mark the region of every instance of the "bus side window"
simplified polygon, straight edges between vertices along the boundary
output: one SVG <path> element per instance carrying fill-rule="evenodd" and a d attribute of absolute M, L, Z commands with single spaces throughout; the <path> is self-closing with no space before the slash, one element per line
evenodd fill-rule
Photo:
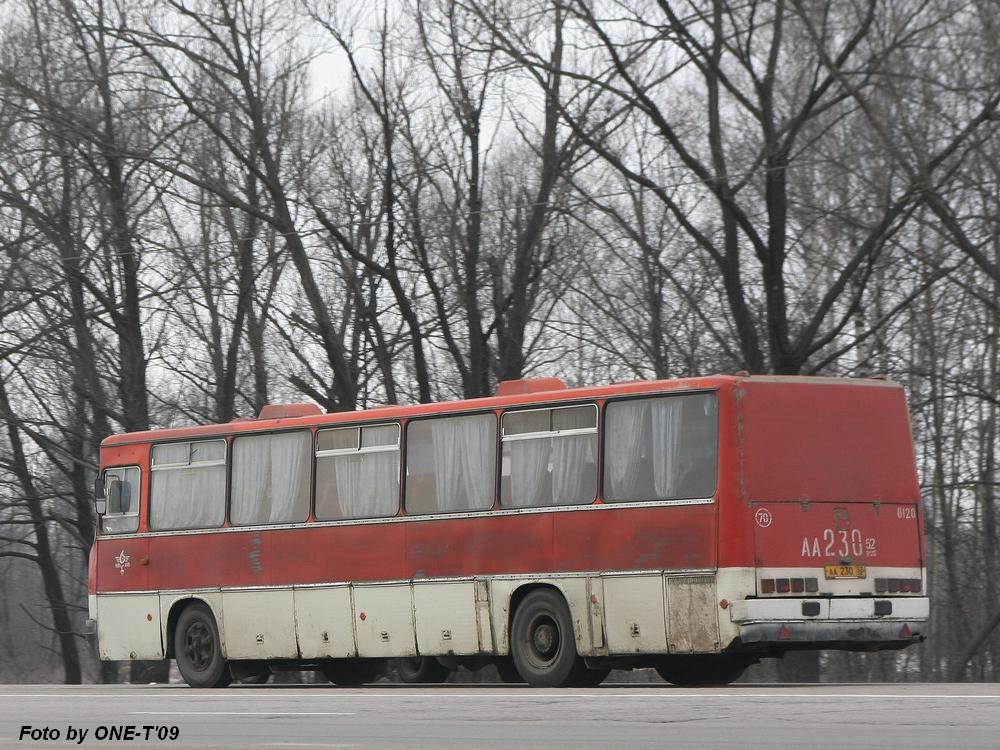
<path fill-rule="evenodd" d="M 317 435 L 316 456 L 316 516 L 318 520 L 335 520 L 396 516 L 399 506 L 399 476 L 400 470 L 399 425 L 395 424 L 346 427 L 319 431 Z"/>
<path fill-rule="evenodd" d="M 493 506 L 495 491 L 497 415 L 491 413 L 415 420 L 407 425 L 407 442 L 405 508 L 408 514 L 425 514 L 487 510 Z"/>
<path fill-rule="evenodd" d="M 150 525 L 151 530 L 172 530 L 222 527 L 225 516 L 226 486 L 226 440 L 219 438 L 200 441 L 158 444 L 152 447 Z"/>
<path fill-rule="evenodd" d="M 136 467 L 107 469 L 104 479 L 107 490 L 108 510 L 101 518 L 101 532 L 106 534 L 133 533 L 138 530 L 139 513 L 140 473 Z"/>
<path fill-rule="evenodd" d="M 554 506 L 593 503 L 597 492 L 597 407 L 591 403 L 543 409 L 514 410 L 504 413 L 502 423 L 501 507 L 513 508 Z"/>
<path fill-rule="evenodd" d="M 233 448 L 230 519 L 233 525 L 254 525 L 305 522 L 309 512 L 311 432 L 307 430 L 235 437 Z"/>
<path fill-rule="evenodd" d="M 674 394 L 647 398 L 615 400 L 609 403 L 606 411 L 604 465 L 604 501 L 623 502 L 711 497 L 715 490 L 717 463 L 717 400 L 713 393 Z"/>

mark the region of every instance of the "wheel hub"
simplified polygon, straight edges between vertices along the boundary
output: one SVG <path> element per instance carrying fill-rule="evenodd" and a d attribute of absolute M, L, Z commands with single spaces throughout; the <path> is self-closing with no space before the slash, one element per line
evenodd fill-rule
<path fill-rule="evenodd" d="M 188 628 L 185 640 L 185 653 L 192 668 L 198 671 L 204 671 L 211 664 L 214 653 L 214 639 L 211 633 L 204 623 L 196 622 Z"/>
<path fill-rule="evenodd" d="M 559 641 L 559 636 L 558 629 L 555 624 L 550 621 L 542 621 L 536 625 L 532 633 L 532 646 L 538 656 L 545 660 L 553 658 L 558 649 Z"/>

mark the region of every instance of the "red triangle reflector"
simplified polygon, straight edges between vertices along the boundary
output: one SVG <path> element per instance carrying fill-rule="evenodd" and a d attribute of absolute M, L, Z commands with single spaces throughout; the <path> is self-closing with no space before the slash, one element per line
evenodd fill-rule
<path fill-rule="evenodd" d="M 903 628 L 902 628 L 900 633 L 900 637 L 904 639 L 911 639 L 911 632 L 908 625 L 904 624 Z"/>
<path fill-rule="evenodd" d="M 789 639 L 791 634 L 787 626 L 783 624 L 780 629 L 779 634 L 779 639 Z"/>

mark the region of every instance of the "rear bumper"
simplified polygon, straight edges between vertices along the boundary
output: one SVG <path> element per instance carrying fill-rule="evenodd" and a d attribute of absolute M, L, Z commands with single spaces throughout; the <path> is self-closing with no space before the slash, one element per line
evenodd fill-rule
<path fill-rule="evenodd" d="M 876 622 L 866 621 L 822 621 L 782 623 L 758 623 L 741 626 L 739 641 L 745 647 L 760 646 L 823 648 L 847 650 L 870 650 L 882 648 L 901 648 L 924 640 L 926 633 L 926 622 L 893 620 Z"/>
<path fill-rule="evenodd" d="M 763 647 L 790 648 L 828 648 L 854 650 L 870 650 L 882 648 L 901 648 L 926 638 L 930 602 L 926 597 L 864 598 L 842 599 L 803 598 L 737 601 L 731 605 L 731 619 L 738 625 L 739 637 L 734 646 L 758 650 Z"/>

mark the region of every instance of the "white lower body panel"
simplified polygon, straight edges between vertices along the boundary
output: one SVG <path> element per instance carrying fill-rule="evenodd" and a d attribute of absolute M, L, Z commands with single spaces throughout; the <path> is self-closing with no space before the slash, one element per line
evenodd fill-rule
<path fill-rule="evenodd" d="M 223 651 L 230 659 L 306 659 L 432 655 L 508 655 L 512 600 L 524 586 L 543 585 L 560 591 L 569 608 L 578 654 L 589 657 L 719 652 L 735 641 L 746 624 L 815 619 L 877 620 L 873 599 L 815 597 L 821 608 L 817 617 L 803 617 L 800 598 L 754 598 L 757 573 L 753 568 L 729 568 L 716 571 L 638 571 L 615 573 L 498 576 L 471 578 L 211 590 L 99 594 L 91 599 L 91 612 L 96 615 L 102 659 L 162 658 L 167 651 L 170 623 L 175 622 L 178 602 L 195 598 L 211 607 L 219 627 Z M 927 619 L 926 597 L 894 598 L 892 619 L 919 621 Z"/>
<path fill-rule="evenodd" d="M 163 652 L 158 594 L 116 594 L 95 597 L 98 649 L 101 660 L 126 660 L 161 659 Z"/>
<path fill-rule="evenodd" d="M 305 659 L 328 658 L 348 658 L 357 656 L 351 588 L 345 584 L 339 586 L 317 587 L 302 587 L 294 589 L 295 630 L 300 656 Z"/>
<path fill-rule="evenodd" d="M 298 658 L 296 638 L 294 597 L 292 588 L 269 588 L 263 589 L 231 590 L 222 592 L 222 606 L 223 614 L 221 631 L 225 633 L 225 649 L 228 659 L 261 660 L 280 658 Z"/>

